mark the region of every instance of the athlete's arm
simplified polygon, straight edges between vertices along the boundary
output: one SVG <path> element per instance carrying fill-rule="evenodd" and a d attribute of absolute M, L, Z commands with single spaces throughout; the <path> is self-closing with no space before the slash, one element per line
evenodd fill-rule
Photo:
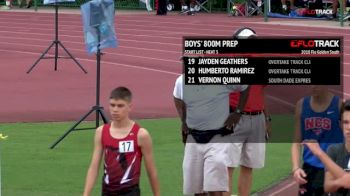
<path fill-rule="evenodd" d="M 174 103 L 178 114 L 182 123 L 181 124 L 182 140 L 184 144 L 186 143 L 188 132 L 188 128 L 186 122 L 186 106 L 183 100 L 182 101 L 183 97 L 183 75 L 182 75 L 178 77 L 175 83 L 174 89 L 173 91 Z"/>
<path fill-rule="evenodd" d="M 184 144 L 186 143 L 188 132 L 188 128 L 186 122 L 186 106 L 184 102 L 181 99 L 174 97 L 174 103 L 179 116 L 182 123 L 181 127 L 182 131 L 182 140 Z"/>
<path fill-rule="evenodd" d="M 350 174 L 348 173 L 344 174 L 341 178 L 339 178 L 333 182 L 337 185 L 337 186 L 349 189 L 350 187 Z"/>
<path fill-rule="evenodd" d="M 160 196 L 160 188 L 155 165 L 154 160 L 153 154 L 152 139 L 146 129 L 140 128 L 138 135 L 138 143 L 141 149 L 143 157 L 144 157 L 144 162 L 145 166 L 148 176 L 151 185 L 152 191 L 154 196 Z"/>
<path fill-rule="evenodd" d="M 186 122 L 186 109 L 185 104 L 181 99 L 174 97 L 174 102 L 176 109 L 181 121 L 184 123 Z"/>
<path fill-rule="evenodd" d="M 263 87 L 262 94 L 263 92 L 264 104 L 264 110 L 263 110 L 265 118 L 266 126 L 266 139 L 269 139 L 272 135 L 271 116 L 271 115 L 268 108 L 266 102 L 267 104 L 265 93 L 265 88 L 267 87 Z"/>
<path fill-rule="evenodd" d="M 84 193 L 83 195 L 86 196 L 90 196 L 90 195 L 95 184 L 97 178 L 101 160 L 103 153 L 103 149 L 101 140 L 102 136 L 102 126 L 98 128 L 97 129 L 95 134 L 94 143 L 94 149 L 91 162 L 87 173 L 85 184 Z"/>
<path fill-rule="evenodd" d="M 337 179 L 342 177 L 347 173 L 338 165 L 321 149 L 319 145 L 316 141 L 312 141 L 308 140 L 310 141 L 305 141 L 304 144 L 308 146 L 308 147 L 312 152 L 315 156 L 317 156 L 324 165 L 327 170 L 328 171 Z"/>
<path fill-rule="evenodd" d="M 325 181 L 325 190 L 326 188 L 326 182 L 327 184 L 327 189 L 328 187 L 331 191 L 335 191 L 339 188 L 342 187 L 346 188 L 350 188 L 350 175 L 347 173 L 330 158 L 319 146 L 319 144 L 314 142 L 305 142 L 305 143 L 313 153 L 313 154 L 319 158 L 324 165 L 327 170 L 327 174 L 328 173 L 335 179 L 328 179 L 328 182 Z"/>
<path fill-rule="evenodd" d="M 304 170 L 300 168 L 300 158 L 301 144 L 300 146 L 301 138 L 301 112 L 303 99 L 302 99 L 297 102 L 295 112 L 295 118 L 294 137 L 291 149 L 291 155 L 292 167 L 293 177 L 295 181 L 299 184 L 304 184 L 308 182 L 304 179 L 306 176 Z"/>
<path fill-rule="evenodd" d="M 249 84 L 245 90 L 240 92 L 239 101 L 238 106 L 237 104 L 237 109 L 240 109 L 238 110 L 243 111 L 245 106 L 248 99 L 249 94 L 250 90 L 250 86 Z"/>
<path fill-rule="evenodd" d="M 325 174 L 324 187 L 324 191 L 330 193 L 336 192 L 340 187 L 335 181 L 335 179 L 333 175 L 328 171 L 326 171 Z"/>
<path fill-rule="evenodd" d="M 237 106 L 236 110 L 243 111 L 244 108 L 248 99 L 250 89 L 250 85 L 248 85 L 246 89 L 240 92 L 240 96 L 238 105 Z M 240 120 L 241 114 L 236 112 L 232 112 L 227 119 L 224 124 L 227 129 L 231 129 L 232 128 L 237 124 L 238 124 L 239 120 Z"/>
<path fill-rule="evenodd" d="M 336 178 L 334 176 L 330 171 L 326 170 L 325 171 L 324 188 L 325 192 L 336 192 L 340 187 L 335 182 Z M 327 154 L 332 160 L 336 160 L 337 158 L 338 153 L 338 149 L 334 145 L 330 145 L 327 150 Z"/>

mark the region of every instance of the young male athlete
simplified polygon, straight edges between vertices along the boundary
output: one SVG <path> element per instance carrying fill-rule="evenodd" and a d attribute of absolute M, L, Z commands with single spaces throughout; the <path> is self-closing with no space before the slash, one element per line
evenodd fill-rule
<path fill-rule="evenodd" d="M 350 174 L 348 173 L 350 169 L 350 106 L 350 100 L 347 100 L 343 105 L 341 112 L 343 133 L 345 139 L 345 143 L 332 145 L 327 149 L 327 154 L 322 150 L 317 142 L 313 141 L 304 141 L 304 145 L 306 145 L 313 153 L 316 156 L 322 161 L 326 168 L 325 179 L 324 187 L 326 192 L 333 192 L 332 196 L 350 196 Z"/>
<path fill-rule="evenodd" d="M 104 169 L 102 191 L 102 196 L 140 196 L 139 182 L 141 162 L 143 156 L 146 169 L 154 196 L 160 196 L 159 181 L 158 183 L 157 174 L 153 158 L 152 142 L 149 133 L 128 117 L 132 106 L 131 102 L 132 98 L 132 94 L 129 89 L 122 87 L 118 87 L 111 92 L 109 106 L 112 122 L 97 128 L 94 141 L 94 150 L 90 166 L 88 170 L 86 180 L 84 192 L 84 196 L 90 196 L 92 190 L 96 180 L 102 157 L 104 158 Z"/>
<path fill-rule="evenodd" d="M 299 195 L 324 195 L 324 189 L 323 185 L 324 181 L 324 166 L 320 160 L 315 156 L 312 153 L 309 148 L 305 147 L 303 150 L 303 166 L 299 167 L 300 157 L 300 143 L 305 140 L 315 140 L 319 142 L 323 151 L 326 151 L 329 145 L 333 143 L 343 143 L 343 135 L 339 127 L 341 99 L 329 92 L 327 86 L 315 85 L 311 85 L 312 95 L 303 98 L 297 102 L 295 116 L 295 139 L 291 149 L 293 170 L 292 170 L 294 179 L 300 186 Z"/>

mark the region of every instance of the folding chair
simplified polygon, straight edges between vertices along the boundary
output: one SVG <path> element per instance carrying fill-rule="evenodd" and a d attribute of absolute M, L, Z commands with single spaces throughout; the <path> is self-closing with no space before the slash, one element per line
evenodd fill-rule
<path fill-rule="evenodd" d="M 323 6 L 324 4 L 324 9 L 331 9 L 333 5 L 333 0 L 322 0 Z"/>
<path fill-rule="evenodd" d="M 258 1 L 252 0 L 247 0 L 246 5 L 246 10 L 247 16 L 251 16 L 255 13 L 263 15 L 262 7 L 264 3 L 264 1 L 262 0 Z"/>
<path fill-rule="evenodd" d="M 244 2 L 244 12 L 240 9 L 235 10 L 238 12 L 238 16 L 252 16 L 256 11 L 257 13 L 258 14 L 263 14 L 262 7 L 264 3 L 264 1 L 262 0 L 261 1 L 255 0 L 246 0 L 246 2 Z M 234 0 L 227 0 L 227 11 L 229 15 L 231 14 L 230 11 L 232 6 L 236 5 L 235 4 Z"/>

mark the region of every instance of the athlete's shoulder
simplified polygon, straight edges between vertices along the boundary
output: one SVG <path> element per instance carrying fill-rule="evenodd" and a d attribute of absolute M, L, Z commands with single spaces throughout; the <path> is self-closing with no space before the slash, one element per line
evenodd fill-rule
<path fill-rule="evenodd" d="M 151 141 L 152 140 L 150 135 L 148 131 L 144 128 L 140 128 L 138 132 L 138 133 L 137 137 L 139 146 L 143 146 L 145 144 L 149 144 Z"/>
<path fill-rule="evenodd" d="M 295 107 L 295 114 L 298 116 L 300 116 L 302 112 L 303 108 L 302 106 L 303 106 L 304 99 L 306 97 L 304 97 L 300 99 L 299 99 L 296 104 Z"/>
<path fill-rule="evenodd" d="M 298 108 L 301 108 L 304 101 L 306 97 L 302 97 L 304 98 L 299 99 L 296 104 L 297 109 Z"/>
<path fill-rule="evenodd" d="M 103 129 L 105 125 L 103 125 L 99 126 L 96 130 L 96 134 L 102 134 Z"/>
<path fill-rule="evenodd" d="M 104 125 L 100 125 L 96 130 L 96 134 L 97 132 L 102 133 L 104 129 L 107 129 L 105 128 L 109 129 L 111 125 L 109 124 L 102 124 Z"/>
<path fill-rule="evenodd" d="M 144 128 L 140 127 L 138 132 L 138 136 L 139 138 L 150 137 L 150 135 L 148 131 Z"/>
<path fill-rule="evenodd" d="M 176 82 L 182 83 L 183 79 L 183 74 L 181 74 L 177 77 Z"/>
<path fill-rule="evenodd" d="M 96 129 L 95 134 L 96 139 L 101 139 L 103 134 L 103 129 L 104 125 L 103 125 L 101 126 L 100 126 Z"/>
<path fill-rule="evenodd" d="M 339 112 L 341 109 L 343 104 L 343 100 L 339 97 L 340 96 L 334 95 L 334 98 L 338 99 L 338 106 Z"/>

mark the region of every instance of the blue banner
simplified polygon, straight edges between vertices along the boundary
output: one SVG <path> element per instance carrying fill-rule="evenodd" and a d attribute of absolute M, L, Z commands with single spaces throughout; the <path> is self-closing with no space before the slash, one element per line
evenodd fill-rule
<path fill-rule="evenodd" d="M 116 36 L 114 22 L 115 15 L 114 0 L 93 0 L 81 5 L 81 9 L 83 24 L 83 28 L 87 52 L 91 54 L 97 52 L 97 47 L 100 43 L 100 49 L 109 48 L 115 48 L 118 46 L 118 42 Z M 98 43 L 98 35 L 100 35 L 100 40 Z"/>

